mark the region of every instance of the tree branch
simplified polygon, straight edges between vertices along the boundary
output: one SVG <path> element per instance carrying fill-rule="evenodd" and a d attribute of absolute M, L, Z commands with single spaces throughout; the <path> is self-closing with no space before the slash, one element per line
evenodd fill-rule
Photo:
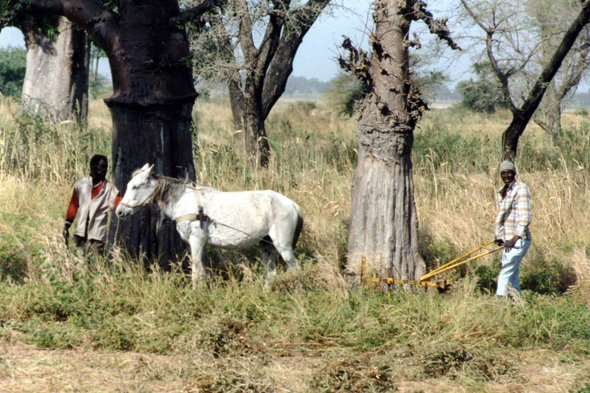
<path fill-rule="evenodd" d="M 470 7 L 465 0 L 461 0 L 462 5 L 473 20 L 481 29 L 485 31 L 486 35 L 485 44 L 486 42 L 486 51 L 490 64 L 500 83 L 505 102 L 509 109 L 514 115 L 518 110 L 511 97 L 509 85 L 509 78 L 515 72 L 514 68 L 504 72 L 501 68 L 493 52 L 493 36 L 498 28 L 499 24 L 503 23 L 504 19 L 497 23 L 494 10 L 492 13 L 493 27 L 486 25 Z"/>
<path fill-rule="evenodd" d="M 116 16 L 98 0 L 20 0 L 20 4 L 28 4 L 33 11 L 39 13 L 60 15 L 65 17 L 86 31 L 97 45 L 109 52 L 109 50 L 115 42 L 115 37 L 118 36 L 119 28 Z"/>
<path fill-rule="evenodd" d="M 20 10 L 16 10 L 8 8 L 4 8 L 0 8 L 0 13 L 2 16 L 0 19 L 0 33 L 3 28 L 9 26 L 14 25 L 21 15 L 19 14 L 24 14 L 24 6 Z"/>
<path fill-rule="evenodd" d="M 556 95 L 560 102 L 568 94 L 570 90 L 578 85 L 587 69 L 589 61 L 590 49 L 590 44 L 587 43 L 578 48 L 579 53 L 579 57 L 577 62 L 573 66 L 571 71 L 565 77 L 561 87 Z"/>
<path fill-rule="evenodd" d="M 523 106 L 523 110 L 528 111 L 534 111 L 537 107 L 545 92 L 549 83 L 557 72 L 567 54 L 573 45 L 577 37 L 585 25 L 589 24 L 590 18 L 590 0 L 585 0 L 582 10 L 574 22 L 570 26 L 563 38 L 559 46 L 552 57 L 549 63 L 543 70 L 540 76 L 536 82 L 527 99 Z"/>
<path fill-rule="evenodd" d="M 252 62 L 255 58 L 257 49 L 256 49 L 253 38 L 253 25 L 246 1 L 244 0 L 235 0 L 236 9 L 238 13 L 239 23 L 239 39 L 243 54 L 247 62 Z"/>
<path fill-rule="evenodd" d="M 486 32 L 486 49 L 488 57 L 493 70 L 501 84 L 504 97 L 506 103 L 510 110 L 513 114 L 517 113 L 519 109 L 517 108 L 512 99 L 510 92 L 509 83 L 509 79 L 513 72 L 513 70 L 510 70 L 506 73 L 500 68 L 496 59 L 493 52 L 492 43 L 494 31 L 490 30 Z"/>
<path fill-rule="evenodd" d="M 269 22 L 264 37 L 256 54 L 258 64 L 257 66 L 260 76 L 263 78 L 277 50 L 281 36 L 281 30 L 285 21 L 283 17 L 279 16 L 282 12 L 271 12 L 269 16 Z M 273 8 L 283 7 L 283 11 L 287 11 L 289 6 L 290 0 L 288 0 L 284 3 L 279 0 L 273 0 Z"/>
<path fill-rule="evenodd" d="M 307 3 L 286 15 L 279 44 L 268 68 L 267 76 L 264 83 L 263 90 L 263 117 L 266 118 L 269 114 L 271 110 L 285 90 L 288 79 L 293 69 L 293 62 L 297 51 L 304 37 L 314 23 L 325 8 L 330 2 L 330 0 L 309 0 Z"/>
<path fill-rule="evenodd" d="M 563 38 L 548 64 L 544 68 L 521 108 L 518 115 L 514 115 L 511 123 L 503 135 L 504 156 L 507 157 L 515 155 L 519 138 L 539 105 L 551 81 L 557 72 L 566 56 L 572 47 L 581 31 L 590 21 L 590 0 L 585 0 L 579 14 L 569 27 Z"/>
<path fill-rule="evenodd" d="M 173 25 L 181 24 L 197 19 L 201 18 L 204 14 L 210 11 L 216 7 L 222 7 L 223 3 L 223 0 L 206 0 L 194 7 L 187 10 L 182 11 L 179 15 L 170 19 L 170 24 Z"/>
<path fill-rule="evenodd" d="M 446 24 L 448 20 L 447 18 L 439 19 L 435 19 L 432 13 L 426 9 L 426 3 L 421 0 L 416 0 L 413 5 L 413 10 L 411 14 L 411 20 L 417 21 L 420 20 L 424 22 L 428 26 L 431 33 L 435 35 L 440 39 L 446 41 L 449 46 L 454 50 L 461 50 L 461 49 L 450 36 L 450 30 Z"/>
<path fill-rule="evenodd" d="M 346 60 L 343 56 L 339 56 L 338 61 L 340 67 L 346 71 L 354 75 L 359 79 L 369 85 L 372 85 L 372 79 L 369 70 L 371 65 L 371 61 L 367 52 L 362 49 L 355 48 L 352 44 L 350 38 L 343 36 L 344 40 L 342 44 L 342 48 L 348 51 L 348 57 Z"/>
<path fill-rule="evenodd" d="M 533 116 L 533 121 L 543 129 L 546 133 L 550 134 L 552 130 L 551 127 L 538 116 L 534 115 L 536 116 Z"/>
<path fill-rule="evenodd" d="M 491 28 L 490 28 L 483 23 L 477 15 L 469 6 L 465 0 L 461 0 L 462 5 L 477 25 L 483 30 L 487 32 L 491 32 Z"/>

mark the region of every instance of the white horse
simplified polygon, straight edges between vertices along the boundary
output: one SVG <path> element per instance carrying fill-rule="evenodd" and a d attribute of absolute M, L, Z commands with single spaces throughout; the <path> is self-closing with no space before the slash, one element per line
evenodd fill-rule
<path fill-rule="evenodd" d="M 300 207 L 294 202 L 281 194 L 270 190 L 262 191 L 225 192 L 208 187 L 194 186 L 187 182 L 160 176 L 153 173 L 153 166 L 146 165 L 135 171 L 127 186 L 126 192 L 116 211 L 117 216 L 121 219 L 133 213 L 135 208 L 156 202 L 166 216 L 176 221 L 176 227 L 183 240 L 189 244 L 191 251 L 193 288 L 203 281 L 206 275 L 203 263 L 204 248 L 206 244 L 229 249 L 239 249 L 248 248 L 259 244 L 263 251 L 263 258 L 267 271 L 267 286 L 270 278 L 276 274 L 276 249 L 290 268 L 299 268 L 293 250 L 303 227 L 303 220 Z"/>

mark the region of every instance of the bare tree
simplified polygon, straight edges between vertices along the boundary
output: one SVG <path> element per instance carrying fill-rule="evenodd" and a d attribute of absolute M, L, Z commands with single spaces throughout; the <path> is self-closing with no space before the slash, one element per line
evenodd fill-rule
<path fill-rule="evenodd" d="M 558 72 L 548 87 L 544 97 L 533 117 L 534 121 L 546 132 L 549 143 L 553 145 L 561 130 L 561 115 L 564 100 L 569 93 L 575 91 L 582 79 L 587 75 L 590 68 L 590 26 L 586 26 L 581 32 L 562 64 Z M 531 3 L 532 13 L 537 22 L 542 43 L 541 48 L 541 61 L 543 66 L 548 63 L 559 42 L 560 38 L 570 21 L 574 19 L 581 7 L 581 3 L 562 0 L 537 0 Z"/>
<path fill-rule="evenodd" d="M 21 107 L 23 113 L 43 115 L 56 122 L 74 118 L 82 123 L 86 122 L 88 107 L 89 54 L 86 34 L 83 30 L 77 29 L 73 23 L 63 17 L 53 16 L 50 22 L 55 31 L 50 35 L 40 27 L 41 22 L 32 18 L 27 18 L 19 25 L 24 35 L 27 48 L 27 69 L 23 87 Z"/>
<path fill-rule="evenodd" d="M 197 94 L 194 88 L 190 60 L 189 44 L 185 30 L 178 25 L 214 7 L 214 2 L 207 2 L 204 6 L 181 11 L 177 0 L 154 0 L 143 2 L 127 0 L 10 0 L 0 6 L 0 23 L 6 23 L 31 14 L 64 16 L 88 33 L 94 42 L 105 51 L 108 57 L 113 79 L 113 95 L 105 100 L 111 112 L 113 128 L 112 163 L 114 183 L 123 193 L 133 171 L 147 162 L 155 165 L 157 171 L 167 176 L 195 179 L 190 128 L 192 120 L 191 112 Z M 157 232 L 156 227 L 160 220 L 158 210 L 148 205 L 131 219 L 120 223 L 118 230 L 120 243 L 132 257 L 141 255 L 166 261 L 172 258 L 175 252 L 180 252 L 185 248 L 171 221 L 164 221 Z M 111 225 L 111 242 L 117 227 L 117 220 L 114 216 Z"/>
<path fill-rule="evenodd" d="M 584 1 L 576 17 L 569 25 L 555 49 L 546 51 L 542 57 L 547 60 L 539 63 L 541 70 L 535 74 L 535 68 L 531 66 L 535 59 L 539 57 L 543 48 L 548 46 L 549 36 L 537 37 L 533 34 L 525 34 L 521 26 L 535 26 L 526 12 L 524 1 L 511 2 L 505 7 L 500 7 L 501 2 L 494 2 L 490 8 L 487 3 L 479 0 L 461 0 L 464 9 L 473 22 L 484 32 L 485 52 L 496 76 L 500 82 L 506 104 L 513 116 L 512 122 L 503 134 L 504 157 L 513 159 L 517 153 L 518 140 L 535 112 L 564 60 L 574 45 L 578 36 L 590 20 L 590 0 Z M 567 88 L 578 79 L 580 67 L 574 66 L 578 71 L 572 73 L 572 77 L 564 78 L 562 99 L 572 87 Z M 586 61 L 588 53 L 577 55 Z M 556 93 L 555 98 L 560 98 Z"/>
<path fill-rule="evenodd" d="M 341 66 L 367 83 L 370 91 L 366 97 L 359 115 L 358 132 L 359 147 L 358 162 L 352 185 L 352 206 L 348 246 L 348 269 L 355 272 L 361 257 L 365 257 L 379 266 L 381 276 L 405 279 L 416 279 L 425 272 L 425 264 L 419 254 L 417 237 L 418 223 L 414 194 L 411 154 L 414 139 L 413 132 L 426 107 L 410 70 L 409 47 L 418 44 L 417 39 L 409 40 L 410 24 L 415 21 L 424 21 L 432 32 L 455 49 L 459 49 L 451 38 L 445 19 L 435 19 L 421 0 L 377 0 L 373 2 L 375 31 L 371 35 L 370 43 L 373 55 L 354 48 L 347 38 L 342 46 L 349 51 L 348 56 L 339 58 Z"/>
<path fill-rule="evenodd" d="M 208 16 L 201 19 L 197 34 L 202 33 L 205 26 L 214 34 L 216 43 L 214 49 L 218 51 L 217 61 L 209 65 L 209 70 L 214 69 L 217 74 L 221 73 L 228 83 L 233 116 L 236 128 L 244 130 L 246 149 L 255 159 L 257 165 L 267 166 L 270 152 L 265 125 L 265 121 L 273 107 L 283 93 L 289 76 L 292 72 L 294 58 L 306 34 L 331 0 L 310 0 L 298 7 L 292 5 L 292 0 L 262 0 L 247 2 L 243 0 L 228 0 L 225 12 L 213 18 Z M 244 73 L 243 79 L 240 72 Z"/>

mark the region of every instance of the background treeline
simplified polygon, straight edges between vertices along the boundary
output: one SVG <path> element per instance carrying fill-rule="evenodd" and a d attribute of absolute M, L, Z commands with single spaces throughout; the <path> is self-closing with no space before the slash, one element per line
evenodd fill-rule
<path fill-rule="evenodd" d="M 445 82 L 447 78 L 422 78 L 426 83 L 427 97 L 429 102 L 460 103 L 464 107 L 479 112 L 492 113 L 501 108 L 505 108 L 499 84 L 489 71 L 489 65 L 485 63 L 477 63 L 472 67 L 474 76 L 468 80 L 459 82 L 453 89 Z M 341 114 L 351 116 L 364 95 L 363 88 L 356 79 L 341 73 L 328 82 L 323 82 L 318 79 L 294 76 L 289 77 L 284 94 L 284 98 L 295 98 L 313 100 L 320 99 L 326 95 L 327 100 L 333 104 Z M 26 50 L 22 48 L 11 47 L 0 49 L 0 94 L 14 98 L 19 100 L 26 71 Z M 99 96 L 108 94 L 111 89 L 110 80 L 97 72 L 95 63 L 91 63 L 93 67 L 89 84 L 91 97 L 95 98 Z M 590 92 L 574 92 L 568 97 L 565 103 L 567 109 L 590 108 Z M 210 97 L 213 93 L 206 92 L 202 98 Z M 226 93 L 222 88 L 216 92 Z"/>

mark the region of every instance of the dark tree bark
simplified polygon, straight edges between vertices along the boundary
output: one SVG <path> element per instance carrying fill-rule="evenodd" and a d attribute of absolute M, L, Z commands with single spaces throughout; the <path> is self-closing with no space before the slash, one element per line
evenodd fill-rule
<path fill-rule="evenodd" d="M 309 0 L 299 7 L 291 7 L 292 0 L 265 0 L 252 4 L 244 0 L 231 0 L 226 2 L 226 10 L 217 15 L 206 15 L 194 21 L 195 34 L 192 38 L 193 43 L 203 43 L 214 46 L 218 56 L 205 55 L 214 58 L 209 62 L 198 59 L 196 73 L 206 79 L 227 82 L 235 130 L 244 131 L 246 152 L 256 166 L 267 166 L 270 154 L 265 122 L 272 108 L 284 92 L 288 78 L 292 72 L 294 57 L 306 34 L 331 0 Z M 265 26 L 265 32 L 258 46 L 254 42 L 256 26 Z M 236 59 L 235 53 L 238 47 L 243 55 L 243 63 L 239 63 Z M 238 24 L 237 35 L 234 31 L 234 22 Z M 239 71 L 243 71 L 243 78 Z"/>
<path fill-rule="evenodd" d="M 488 57 L 495 72 L 502 85 L 506 102 L 513 115 L 511 123 L 502 135 L 503 149 L 503 158 L 513 160 L 517 154 L 518 141 L 542 100 L 546 91 L 565 58 L 583 29 L 590 21 L 590 0 L 584 0 L 580 13 L 568 28 L 559 45 L 542 71 L 536 82 L 521 106 L 517 107 L 511 98 L 509 86 L 509 78 L 516 70 L 503 71 L 498 64 L 492 49 L 493 36 L 499 26 L 486 26 L 469 6 L 465 0 L 461 0 L 462 4 L 473 19 L 486 33 L 487 37 L 486 44 Z"/>
<path fill-rule="evenodd" d="M 45 116 L 55 122 L 71 119 L 75 119 L 81 123 L 86 123 L 88 111 L 88 95 L 89 57 L 87 51 L 87 37 L 84 31 L 76 28 L 70 21 L 62 17 L 56 17 L 54 22 L 59 34 L 50 38 L 41 30 L 33 20 L 29 20 L 21 24 L 21 29 L 24 35 L 27 48 L 27 70 L 23 86 L 21 112 Z"/>
<path fill-rule="evenodd" d="M 234 131 L 243 131 L 244 127 L 244 96 L 241 85 L 240 75 L 238 71 L 235 71 L 228 82 L 228 86 L 230 102 L 231 109 L 234 122 Z"/>
<path fill-rule="evenodd" d="M 197 95 L 193 86 L 192 72 L 188 66 L 189 51 L 186 33 L 168 21 L 179 14 L 177 1 L 160 0 L 141 5 L 132 1 L 123 2 L 118 23 L 120 32 L 111 50 L 107 50 L 113 77 L 113 96 L 105 100 L 111 111 L 113 122 L 113 144 L 112 149 L 114 184 L 123 192 L 134 170 L 146 163 L 155 164 L 156 172 L 173 177 L 185 177 L 194 181 L 195 173 L 190 130 L 193 104 Z M 119 239 L 132 256 L 144 254 L 150 259 L 170 260 L 186 249 L 176 232 L 174 223 L 166 219 L 157 232 L 157 223 L 160 219 L 160 213 L 151 206 L 142 210 L 138 217 L 119 223 Z M 113 216 L 111 233 L 115 232 L 117 219 Z"/>
<path fill-rule="evenodd" d="M 347 38 L 342 46 L 349 51 L 348 59 L 339 58 L 342 67 L 355 74 L 369 85 L 370 89 L 361 109 L 358 126 L 359 152 L 352 187 L 352 206 L 348 246 L 348 270 L 357 273 L 361 258 L 365 256 L 370 267 L 379 271 L 382 278 L 416 279 L 425 273 L 425 265 L 418 252 L 418 222 L 413 186 L 411 152 L 414 140 L 413 131 L 426 106 L 410 74 L 408 47 L 413 44 L 408 40 L 411 21 L 422 20 L 427 23 L 433 32 L 456 48 L 443 21 L 434 20 L 422 1 L 406 0 L 378 0 L 373 3 L 374 11 L 375 32 L 371 36 L 372 60 L 363 52 L 353 48 Z"/>
<path fill-rule="evenodd" d="M 133 171 L 147 163 L 155 164 L 157 172 L 167 176 L 195 179 L 190 129 L 192 108 L 197 94 L 194 88 L 190 61 L 188 40 L 185 31 L 176 23 L 186 17 L 180 11 L 177 0 L 155 0 L 144 2 L 129 0 L 119 0 L 118 14 L 113 12 L 97 0 L 31 0 L 31 11 L 65 16 L 88 32 L 95 43 L 105 51 L 109 59 L 113 81 L 113 95 L 105 101 L 111 112 L 113 123 L 112 167 L 114 183 L 123 194 Z M 165 265 L 174 254 L 184 252 L 184 246 L 170 221 L 164 222 L 157 231 L 160 215 L 153 207 L 146 207 L 128 220 L 118 223 L 116 217 L 112 219 L 110 237 L 112 242 L 118 224 L 118 238 L 126 253 L 133 257 L 143 256 L 151 260 L 158 259 Z"/>
<path fill-rule="evenodd" d="M 235 98 L 243 103 L 243 115 L 238 117 L 243 118 L 246 143 L 246 148 L 249 154 L 254 157 L 257 165 L 266 167 L 270 156 L 270 152 L 265 125 L 265 121 L 274 105 L 283 93 L 289 76 L 292 72 L 292 67 L 295 55 L 304 37 L 323 10 L 329 4 L 330 0 L 310 0 L 296 10 L 290 10 L 290 0 L 272 0 L 272 10 L 269 16 L 266 31 L 261 43 L 258 48 L 254 45 L 253 32 L 253 23 L 245 0 L 234 0 L 235 7 L 239 18 L 239 33 L 238 37 L 245 61 L 246 75 L 243 90 L 243 98 Z M 239 93 L 235 88 L 232 93 L 239 97 Z M 230 95 L 232 90 L 230 85 Z"/>

